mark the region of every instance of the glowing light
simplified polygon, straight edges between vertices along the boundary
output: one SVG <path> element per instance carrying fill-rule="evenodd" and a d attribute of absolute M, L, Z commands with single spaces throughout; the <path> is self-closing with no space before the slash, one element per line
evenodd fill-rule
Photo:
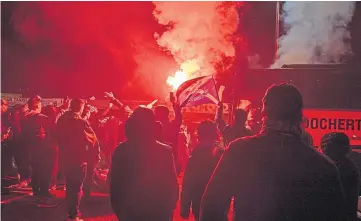
<path fill-rule="evenodd" d="M 172 87 L 174 91 L 184 82 L 188 80 L 187 74 L 185 72 L 181 71 L 177 71 L 174 76 L 169 76 L 167 80 L 167 84 L 171 86 Z"/>
<path fill-rule="evenodd" d="M 181 70 L 177 71 L 174 76 L 169 76 L 167 80 L 167 84 L 171 86 L 174 92 L 183 82 L 184 82 L 194 77 L 193 74 L 199 70 L 200 70 L 200 68 L 196 60 L 192 59 L 194 60 L 188 60 L 184 62 L 180 65 Z"/>

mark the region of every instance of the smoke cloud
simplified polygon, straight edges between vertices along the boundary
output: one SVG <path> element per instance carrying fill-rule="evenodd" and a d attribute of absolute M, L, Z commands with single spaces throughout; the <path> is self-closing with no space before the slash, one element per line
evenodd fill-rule
<path fill-rule="evenodd" d="M 155 35 L 158 45 L 172 54 L 180 69 L 188 74 L 188 78 L 207 75 L 215 73 L 215 65 L 220 62 L 225 57 L 235 57 L 235 48 L 233 44 L 236 38 L 235 33 L 238 27 L 239 19 L 237 8 L 242 4 L 234 2 L 221 3 L 219 2 L 153 2 L 155 9 L 153 13 L 159 24 L 166 25 L 168 30 L 160 34 L 156 33 Z"/>
<path fill-rule="evenodd" d="M 7 85 L 22 81 L 21 86 L 30 87 L 32 86 L 44 92 L 43 96 L 60 96 L 48 94 L 52 93 L 65 95 L 82 96 L 100 95 L 105 91 L 111 91 L 123 99 L 150 99 L 154 97 L 164 97 L 167 86 L 165 82 L 169 74 L 165 71 L 176 65 L 172 57 L 161 50 L 154 39 L 154 32 L 160 32 L 164 29 L 153 17 L 153 4 L 149 2 L 16 2 L 11 8 L 11 26 L 15 34 L 7 39 L 2 39 L 2 50 L 5 61 L 2 66 L 2 73 Z"/>
<path fill-rule="evenodd" d="M 343 57 L 350 54 L 351 50 L 349 42 L 350 34 L 347 27 L 352 18 L 355 6 L 355 2 L 342 1 L 334 2 L 295 2 L 285 2 L 283 9 L 283 20 L 287 30 L 286 34 L 279 39 L 278 59 L 272 67 L 276 68 L 280 67 L 284 64 L 305 64 L 328 63 L 337 63 L 341 61 Z"/>

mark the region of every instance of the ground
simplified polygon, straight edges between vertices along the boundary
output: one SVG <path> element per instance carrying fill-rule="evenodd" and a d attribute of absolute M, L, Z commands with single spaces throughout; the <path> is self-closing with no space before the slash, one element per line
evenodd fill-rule
<path fill-rule="evenodd" d="M 34 197 L 30 196 L 30 191 L 23 191 L 9 195 L 2 196 L 1 203 L 2 208 L 1 211 L 1 220 L 4 221 L 62 221 L 66 220 L 65 191 L 56 190 L 51 192 L 57 196 L 53 199 L 53 203 L 60 204 L 56 207 L 50 208 L 38 208 L 35 204 Z M 117 220 L 111 209 L 109 198 L 107 194 L 93 192 L 90 202 L 81 202 L 81 210 L 83 214 L 83 219 L 86 221 L 115 221 Z M 178 207 L 175 213 L 174 221 L 184 220 L 179 215 L 179 210 Z"/>
<path fill-rule="evenodd" d="M 63 221 L 67 219 L 67 214 L 65 200 L 65 191 L 61 190 L 55 190 L 51 192 L 56 196 L 51 202 L 59 205 L 55 207 L 37 207 L 34 197 L 30 195 L 32 190 L 29 187 L 24 189 L 19 189 L 13 192 L 9 195 L 2 195 L 1 200 L 1 220 L 4 221 Z M 112 211 L 108 194 L 101 193 L 94 191 L 89 201 L 82 201 L 81 206 L 82 215 L 85 221 L 115 221 L 117 220 Z M 173 221 L 179 221 L 183 220 L 179 215 L 179 206 L 178 204 Z M 189 220 L 194 221 L 194 218 Z"/>

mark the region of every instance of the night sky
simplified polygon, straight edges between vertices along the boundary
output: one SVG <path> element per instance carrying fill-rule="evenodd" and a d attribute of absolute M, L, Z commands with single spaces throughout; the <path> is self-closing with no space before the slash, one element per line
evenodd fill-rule
<path fill-rule="evenodd" d="M 136 52 L 140 51 L 149 64 L 149 68 L 162 68 L 168 71 L 176 66 L 171 55 L 158 47 L 154 37 L 155 32 L 160 33 L 168 28 L 158 24 L 152 13 L 154 5 L 150 2 L 1 2 L 2 29 L 1 44 L 2 61 L 1 80 L 2 92 L 20 92 L 26 95 L 39 94 L 44 97 L 62 97 L 66 95 L 79 97 L 98 96 L 105 91 L 113 91 L 123 99 L 148 99 L 165 95 L 164 86 L 168 74 L 153 76 L 143 76 L 137 74 Z M 275 30 L 275 2 L 248 2 L 242 9 L 240 15 L 239 34 L 243 36 L 246 41 L 247 52 L 260 54 L 262 66 L 268 66 L 272 63 L 274 52 Z M 353 50 L 356 55 L 356 60 L 361 58 L 361 23 L 360 2 L 358 2 L 351 28 Z"/>

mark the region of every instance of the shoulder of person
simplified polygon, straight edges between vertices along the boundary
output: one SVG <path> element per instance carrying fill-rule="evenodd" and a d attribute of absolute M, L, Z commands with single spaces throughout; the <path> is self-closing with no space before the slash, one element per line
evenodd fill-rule
<path fill-rule="evenodd" d="M 310 149 L 305 143 L 304 146 L 307 147 L 307 151 L 312 151 L 312 152 L 314 155 L 314 162 L 317 162 L 318 167 L 318 171 L 322 173 L 327 173 L 327 177 L 329 178 L 333 178 L 337 176 L 339 176 L 339 171 L 336 165 L 333 160 L 332 160 L 327 156 L 311 148 Z"/>
<path fill-rule="evenodd" d="M 228 131 L 232 130 L 232 127 L 230 125 L 226 125 L 224 128 L 224 131 Z"/>
<path fill-rule="evenodd" d="M 170 151 L 168 152 L 172 153 L 172 147 L 170 145 L 157 141 L 156 142 L 157 146 L 158 146 L 166 151 Z"/>
<path fill-rule="evenodd" d="M 113 155 L 115 156 L 121 154 L 127 153 L 127 150 L 130 149 L 131 149 L 130 144 L 126 141 L 119 143 L 117 147 L 115 149 Z"/>
<path fill-rule="evenodd" d="M 357 176 L 358 178 L 359 174 L 359 170 L 355 163 L 348 157 L 345 157 L 340 165 L 340 166 L 344 168 L 344 170 L 346 170 L 349 176 Z"/>
<path fill-rule="evenodd" d="M 51 119 L 49 117 L 41 113 L 40 113 L 36 116 L 39 118 L 46 120 Z"/>
<path fill-rule="evenodd" d="M 243 138 L 239 138 L 231 142 L 226 150 L 227 151 L 231 150 L 242 149 L 252 146 L 252 143 L 256 142 L 261 139 L 262 139 L 260 134 L 257 134 L 257 135 L 242 137 Z"/>

